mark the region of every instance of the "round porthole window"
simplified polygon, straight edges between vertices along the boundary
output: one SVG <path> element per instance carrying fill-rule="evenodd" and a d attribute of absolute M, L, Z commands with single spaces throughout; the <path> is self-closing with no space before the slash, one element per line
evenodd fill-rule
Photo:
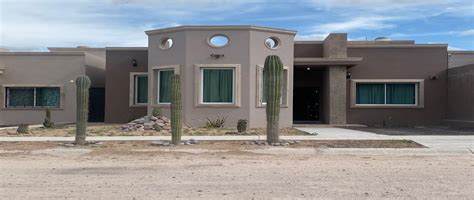
<path fill-rule="evenodd" d="M 173 40 L 171 38 L 167 37 L 161 39 L 159 47 L 163 50 L 165 50 L 170 49 L 173 45 Z"/>
<path fill-rule="evenodd" d="M 210 37 L 208 42 L 210 46 L 215 47 L 223 47 L 228 45 L 230 40 L 229 39 L 226 35 L 218 34 L 211 37 Z"/>
<path fill-rule="evenodd" d="M 277 49 L 280 45 L 280 40 L 276 37 L 271 36 L 271 37 L 266 38 L 264 42 L 266 47 L 273 50 L 273 49 Z"/>

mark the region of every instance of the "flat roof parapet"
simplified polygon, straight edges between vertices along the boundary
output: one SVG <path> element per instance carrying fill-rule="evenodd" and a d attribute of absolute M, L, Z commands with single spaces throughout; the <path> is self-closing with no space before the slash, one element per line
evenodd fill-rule
<path fill-rule="evenodd" d="M 158 29 L 145 31 L 146 34 L 149 35 L 174 32 L 188 30 L 206 30 L 210 31 L 223 30 L 250 30 L 261 31 L 277 33 L 295 35 L 296 31 L 285 29 L 274 28 L 258 26 L 244 25 L 224 25 L 222 26 L 180 26 L 168 28 Z"/>
<path fill-rule="evenodd" d="M 85 56 L 84 52 L 0 52 L 0 56 Z"/>
<path fill-rule="evenodd" d="M 147 51 L 148 49 L 148 47 L 106 47 L 105 49 L 108 51 L 129 51 L 133 50 L 138 51 Z"/>

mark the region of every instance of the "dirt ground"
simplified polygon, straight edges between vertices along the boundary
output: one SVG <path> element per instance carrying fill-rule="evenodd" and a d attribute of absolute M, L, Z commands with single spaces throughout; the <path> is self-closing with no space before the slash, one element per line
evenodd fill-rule
<path fill-rule="evenodd" d="M 391 135 L 474 135 L 474 128 L 462 128 L 442 127 L 347 127 L 351 129 L 363 131 L 370 132 L 378 134 Z"/>
<path fill-rule="evenodd" d="M 138 131 L 123 131 L 119 129 L 123 124 L 90 123 L 87 128 L 87 135 L 90 136 L 167 136 L 171 135 L 169 131 L 165 130 L 159 131 L 152 130 Z M 57 127 L 52 129 L 46 129 L 41 127 L 35 128 L 30 128 L 29 134 L 20 134 L 16 133 L 16 129 L 6 129 L 0 130 L 0 136 L 53 136 L 59 137 L 74 136 L 75 132 L 75 124 L 69 124 L 67 125 L 57 125 Z M 237 135 L 237 128 L 204 128 L 195 127 L 191 128 L 183 128 L 183 135 L 193 136 L 204 135 L 216 136 L 219 135 Z M 281 135 L 308 135 L 304 132 L 293 128 L 283 128 L 281 131 Z M 247 132 L 242 135 L 265 135 L 266 133 L 264 128 L 252 128 Z"/>
<path fill-rule="evenodd" d="M 299 148 L 281 147 L 270 147 L 233 143 L 203 144 L 177 147 L 158 147 L 132 142 L 112 142 L 97 146 L 77 147 L 62 147 L 55 143 L 1 143 L 0 148 L 0 199 L 183 199 L 300 199 L 305 198 L 356 199 L 470 199 L 474 194 L 474 165 L 472 155 L 404 156 L 364 156 L 326 155 L 313 145 L 302 144 Z"/>

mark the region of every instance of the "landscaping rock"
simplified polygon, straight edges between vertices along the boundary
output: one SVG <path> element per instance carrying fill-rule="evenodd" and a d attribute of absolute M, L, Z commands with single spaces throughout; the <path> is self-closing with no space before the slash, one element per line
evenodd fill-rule
<path fill-rule="evenodd" d="M 157 131 L 166 130 L 170 130 L 171 128 L 170 120 L 167 117 L 161 116 L 156 117 L 152 116 L 145 116 L 134 120 L 124 125 L 120 128 L 122 131 L 136 131 L 153 130 Z M 183 124 L 183 128 L 189 128 L 189 126 Z"/>
<path fill-rule="evenodd" d="M 162 141 L 152 141 L 151 144 L 153 146 L 161 146 L 165 143 Z"/>

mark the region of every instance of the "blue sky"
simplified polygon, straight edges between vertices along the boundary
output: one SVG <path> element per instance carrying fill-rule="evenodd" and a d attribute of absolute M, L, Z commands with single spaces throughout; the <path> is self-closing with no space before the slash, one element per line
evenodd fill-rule
<path fill-rule="evenodd" d="M 380 36 L 386 36 L 395 39 L 412 39 L 419 43 L 448 43 L 450 49 L 457 50 L 461 49 L 474 50 L 474 0 L 303 0 L 297 1 L 283 0 L 277 1 L 261 0 L 69 0 L 0 0 L 0 47 L 21 51 L 42 51 L 51 46 L 73 46 L 85 45 L 94 47 L 113 46 L 147 46 L 147 38 L 144 31 L 152 29 L 183 25 L 256 25 L 298 30 L 296 40 L 322 40 L 329 32 L 347 32 L 350 40 L 371 40 Z"/>

